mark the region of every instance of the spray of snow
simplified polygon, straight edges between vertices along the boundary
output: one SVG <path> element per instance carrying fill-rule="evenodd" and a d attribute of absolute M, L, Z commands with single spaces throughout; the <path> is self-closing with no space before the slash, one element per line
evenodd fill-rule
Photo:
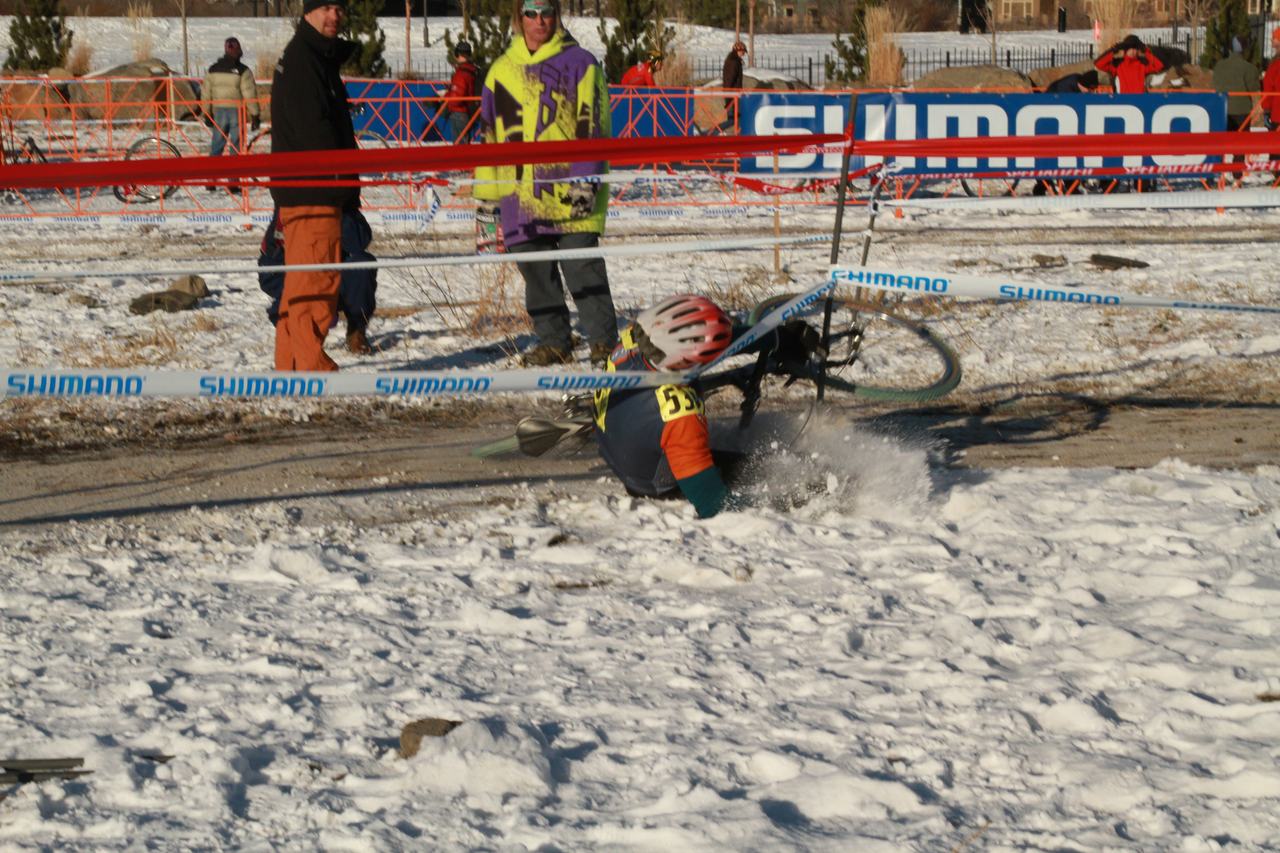
<path fill-rule="evenodd" d="M 741 442 L 748 456 L 742 489 L 758 495 L 773 508 L 811 520 L 831 514 L 873 518 L 902 515 L 924 508 L 931 493 L 930 463 L 933 448 L 924 440 L 878 431 L 835 411 L 821 410 L 813 412 L 761 414 Z"/>

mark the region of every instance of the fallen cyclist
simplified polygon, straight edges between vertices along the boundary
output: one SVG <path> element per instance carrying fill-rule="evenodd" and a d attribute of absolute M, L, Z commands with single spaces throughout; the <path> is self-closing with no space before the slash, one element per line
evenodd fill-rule
<path fill-rule="evenodd" d="M 690 384 L 672 384 L 633 390 L 601 389 L 594 394 L 594 433 L 601 457 L 633 496 L 666 497 L 684 495 L 702 519 L 746 504 L 745 496 L 733 492 L 734 485 L 740 483 L 745 455 L 731 449 L 713 449 L 698 380 Z M 713 362 L 745 328 L 736 330 L 727 314 L 708 298 L 695 295 L 675 295 L 641 312 L 632 325 L 624 329 L 606 367 L 607 371 L 684 371 Z M 747 352 L 764 352 L 781 366 L 807 364 L 819 350 L 819 333 L 800 320 L 792 320 L 750 347 Z"/>

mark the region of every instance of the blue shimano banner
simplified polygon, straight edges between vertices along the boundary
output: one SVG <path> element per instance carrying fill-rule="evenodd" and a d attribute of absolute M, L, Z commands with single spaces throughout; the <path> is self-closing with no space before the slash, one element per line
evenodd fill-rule
<path fill-rule="evenodd" d="M 1140 135 L 1153 133 L 1222 131 L 1226 129 L 1226 96 L 1218 93 L 1169 93 L 1136 95 L 1078 94 L 918 93 L 867 93 L 856 97 L 855 138 L 859 140 L 886 140 L 1092 134 Z M 841 133 L 848 122 L 849 96 L 832 94 L 752 93 L 742 96 L 742 133 L 763 135 Z M 895 162 L 906 174 L 1022 168 L 1063 169 L 1076 167 L 1194 165 L 1218 161 L 1217 157 L 1173 155 L 1132 156 L 1082 157 L 896 158 Z M 788 154 L 779 158 L 779 169 L 793 171 L 838 170 L 839 154 Z M 773 171 L 773 156 L 743 159 L 742 171 Z M 858 169 L 880 160 L 855 158 L 851 168 Z"/>
<path fill-rule="evenodd" d="M 444 117 L 437 119 L 436 114 L 442 107 L 440 100 L 447 92 L 447 83 L 432 81 L 409 82 L 352 80 L 346 83 L 349 98 L 353 104 L 353 121 L 357 132 L 375 135 L 387 140 L 417 143 L 451 141 Z M 689 89 L 629 88 L 611 86 L 609 90 L 613 136 L 634 138 L 683 137 L 693 121 L 697 101 Z"/>
<path fill-rule="evenodd" d="M 687 129 L 692 127 L 697 102 L 689 89 L 609 86 L 612 132 L 614 137 L 630 138 L 684 137 Z"/>
<path fill-rule="evenodd" d="M 356 132 L 379 137 L 385 140 L 417 144 L 430 142 L 447 141 L 445 122 L 435 118 L 440 99 L 447 90 L 447 84 L 428 81 L 411 82 L 352 80 L 345 83 L 352 106 L 354 128 Z"/>
<path fill-rule="evenodd" d="M 751 92 L 742 94 L 739 100 L 741 134 L 746 135 L 779 135 L 842 134 L 846 130 L 852 95 L 846 94 L 776 92 Z M 810 153 L 784 154 L 777 156 L 778 168 L 783 171 L 810 171 L 829 170 L 837 173 L 841 164 L 841 155 L 838 151 L 822 154 Z M 773 172 L 775 155 L 767 154 L 756 157 L 744 157 L 739 165 L 742 172 Z"/>

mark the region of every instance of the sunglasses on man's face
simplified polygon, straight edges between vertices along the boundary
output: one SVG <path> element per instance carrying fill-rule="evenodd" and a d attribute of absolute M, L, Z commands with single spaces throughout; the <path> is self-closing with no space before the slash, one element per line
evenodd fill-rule
<path fill-rule="evenodd" d="M 532 20 L 540 17 L 546 20 L 553 20 L 555 17 L 555 11 L 541 11 L 525 10 L 522 15 L 526 19 Z"/>

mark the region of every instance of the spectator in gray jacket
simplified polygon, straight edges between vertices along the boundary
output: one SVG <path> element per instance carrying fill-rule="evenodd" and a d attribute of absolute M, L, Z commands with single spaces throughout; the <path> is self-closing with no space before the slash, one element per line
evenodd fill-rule
<path fill-rule="evenodd" d="M 1250 95 L 1237 93 L 1259 92 L 1260 88 L 1260 71 L 1243 56 L 1248 49 L 1249 43 L 1247 37 L 1237 36 L 1232 39 L 1230 54 L 1216 63 L 1212 71 L 1214 87 L 1219 92 L 1230 93 L 1227 104 L 1228 128 L 1233 130 L 1246 129 L 1253 107 L 1253 99 Z"/>

